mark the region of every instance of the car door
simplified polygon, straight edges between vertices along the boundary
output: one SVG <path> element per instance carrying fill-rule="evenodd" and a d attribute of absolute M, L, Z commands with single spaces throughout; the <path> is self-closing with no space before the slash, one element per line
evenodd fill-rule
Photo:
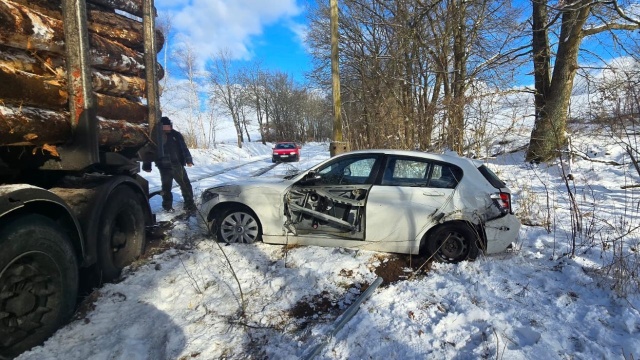
<path fill-rule="evenodd" d="M 450 205 L 453 192 L 462 176 L 462 171 L 454 165 L 433 161 L 424 158 L 404 156 L 388 156 L 379 185 L 375 185 L 370 189 L 366 209 L 367 226 L 366 231 L 366 241 L 391 241 L 398 242 L 398 248 L 409 247 L 419 234 L 428 226 L 432 226 L 437 222 L 438 214 Z"/>
<path fill-rule="evenodd" d="M 350 240 L 360 240 L 364 238 L 365 222 L 365 204 L 372 183 L 376 176 L 380 161 L 381 155 L 377 154 L 355 154 L 357 155 L 339 157 L 334 161 L 326 163 L 295 184 L 285 196 L 285 213 L 287 217 L 286 227 L 295 234 L 300 236 L 320 234 Z"/>

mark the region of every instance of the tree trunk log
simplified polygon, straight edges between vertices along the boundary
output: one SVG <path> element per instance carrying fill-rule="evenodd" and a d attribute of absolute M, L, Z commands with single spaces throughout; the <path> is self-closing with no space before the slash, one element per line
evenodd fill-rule
<path fill-rule="evenodd" d="M 0 66 L 0 97 L 10 103 L 32 106 L 48 109 L 57 110 L 62 110 L 68 105 L 68 96 L 65 88 L 55 76 L 45 77 L 31 74 L 21 71 L 11 69 L 5 66 Z"/>
<path fill-rule="evenodd" d="M 140 98 L 145 96 L 145 80 L 138 77 L 131 77 L 112 72 L 94 70 L 92 73 L 92 81 L 95 92 L 113 96 L 121 96 L 129 98 Z"/>
<path fill-rule="evenodd" d="M 57 112 L 35 108 L 5 105 L 0 101 L 0 139 L 0 146 L 15 145 L 33 145 L 40 146 L 46 144 L 63 143 L 69 139 L 71 135 L 71 127 L 68 120 L 68 113 L 64 112 Z"/>
<path fill-rule="evenodd" d="M 144 51 L 144 46 L 143 27 L 140 21 L 115 13 L 113 10 L 99 6 L 88 4 L 87 9 L 88 30 L 110 40 L 118 42 L 137 51 Z M 61 1 L 39 0 L 0 0 L 1 1 L 8 1 L 27 8 L 32 12 L 51 18 L 58 20 L 62 20 Z M 160 30 L 156 30 L 156 40 L 158 52 L 162 49 L 164 42 L 164 36 Z"/>
<path fill-rule="evenodd" d="M 126 121 L 120 120 L 109 120 L 99 117 L 99 145 L 101 146 L 112 147 L 111 151 L 118 151 L 123 148 L 132 147 L 141 147 L 149 141 L 148 127 L 145 125 L 132 124 Z"/>
<path fill-rule="evenodd" d="M 59 111 L 66 110 L 68 103 L 68 95 L 66 87 L 60 80 L 54 77 L 44 77 L 12 69 L 0 64 L 0 96 L 6 103 L 24 105 Z M 147 121 L 147 108 L 139 102 L 103 94 L 96 94 L 97 115 L 112 119 L 125 119 L 133 123 L 139 124 Z M 99 83 L 102 91 L 106 85 L 108 91 L 112 85 L 115 91 L 128 87 L 137 87 L 139 91 L 144 85 L 144 81 L 139 79 L 138 83 L 119 84 L 118 81 L 127 79 L 114 75 L 114 77 L 104 77 L 99 79 L 94 75 L 94 81 Z"/>
<path fill-rule="evenodd" d="M 118 119 L 125 120 L 132 124 L 140 124 L 148 122 L 147 116 L 148 112 L 146 106 L 140 103 L 135 102 L 119 97 L 114 97 L 97 93 L 96 99 L 97 109 L 97 116 L 103 117 L 109 119 Z"/>
<path fill-rule="evenodd" d="M 0 146 L 17 146 L 22 145 L 41 146 L 47 144 L 63 144 L 71 138 L 71 129 L 68 112 L 58 112 L 29 107 L 16 107 L 8 105 L 0 105 Z M 124 120 L 109 120 L 98 116 L 99 136 L 99 146 L 111 147 L 115 150 L 128 147 L 141 147 L 149 141 L 147 124 L 132 124 Z"/>
<path fill-rule="evenodd" d="M 43 76 L 54 75 L 61 79 L 65 77 L 64 61 L 60 55 L 44 52 L 29 51 L 3 46 L 0 45 L 0 65 L 16 70 L 22 71 L 33 74 Z"/>
<path fill-rule="evenodd" d="M 59 65 L 60 58 L 56 56 L 46 59 L 30 57 L 28 53 L 20 50 L 16 50 L 12 52 L 13 56 L 7 56 L 7 48 L 0 48 L 0 79 L 4 78 L 2 73 L 7 73 L 9 68 L 13 73 L 17 72 L 22 73 L 22 76 L 27 77 L 31 74 L 41 76 L 41 78 L 56 77 L 59 81 L 62 87 L 66 80 L 66 72 L 63 66 Z M 92 70 L 92 85 L 95 92 L 113 96 L 120 96 L 128 98 L 140 98 L 145 96 L 145 80 L 141 78 L 128 76 L 108 71 Z M 0 93 L 7 86 L 0 84 Z M 0 94 L 0 97 L 8 98 L 10 96 Z M 14 88 L 10 93 L 16 93 Z M 56 63 L 54 66 L 52 59 Z"/>
<path fill-rule="evenodd" d="M 42 15 L 22 5 L 3 0 L 0 4 L 0 43 L 13 48 L 28 50 L 40 50 L 65 55 L 62 21 Z M 92 65 L 102 69 L 119 72 L 130 75 L 142 76 L 144 67 L 143 54 L 116 42 L 90 32 L 89 37 L 91 48 L 89 57 Z"/>
<path fill-rule="evenodd" d="M 115 9 L 129 13 L 138 17 L 142 17 L 142 0 L 88 0 L 87 3 L 97 5 L 112 11 Z M 11 1 L 32 7 L 36 7 L 44 13 L 59 11 L 61 10 L 61 0 L 11 0 Z"/>
<path fill-rule="evenodd" d="M 88 2 L 100 5 L 109 8 L 117 9 L 137 16 L 142 17 L 143 13 L 143 9 L 142 0 L 88 0 Z"/>

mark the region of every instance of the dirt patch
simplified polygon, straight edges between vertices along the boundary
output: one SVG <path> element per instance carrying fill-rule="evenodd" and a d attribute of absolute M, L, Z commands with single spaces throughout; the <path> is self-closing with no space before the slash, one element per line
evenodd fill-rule
<path fill-rule="evenodd" d="M 84 319 L 85 324 L 91 322 L 87 316 L 87 315 L 95 309 L 95 303 L 98 299 L 100 295 L 99 290 L 94 290 L 87 296 L 82 298 L 73 316 L 73 320 L 80 320 Z"/>
<path fill-rule="evenodd" d="M 431 267 L 431 262 L 426 263 L 428 258 L 426 256 L 406 255 L 393 255 L 383 260 L 381 258 L 381 263 L 375 269 L 375 273 L 383 279 L 382 287 L 407 279 L 414 274 L 426 273 Z"/>
<path fill-rule="evenodd" d="M 176 225 L 171 221 L 160 221 L 154 226 L 148 229 L 146 234 L 147 242 L 145 246 L 145 251 L 140 259 L 149 259 L 156 255 L 165 251 L 171 248 L 171 244 L 164 241 L 168 232 Z"/>
<path fill-rule="evenodd" d="M 324 291 L 314 296 L 301 299 L 290 311 L 291 316 L 299 319 L 318 315 L 336 313 L 340 310 L 337 304 L 331 300 L 330 292 Z"/>

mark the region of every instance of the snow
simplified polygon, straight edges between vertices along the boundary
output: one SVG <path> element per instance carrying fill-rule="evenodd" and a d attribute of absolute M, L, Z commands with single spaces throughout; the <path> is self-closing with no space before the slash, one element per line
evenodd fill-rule
<path fill-rule="evenodd" d="M 291 359 L 306 358 L 315 345 L 324 345 L 315 359 L 443 359 L 640 358 L 640 299 L 637 288 L 628 284 L 620 292 L 619 279 L 609 265 L 622 254 L 638 263 L 638 197 L 633 190 L 621 190 L 620 185 L 639 182 L 621 147 L 592 136 L 573 139 L 575 148 L 595 159 L 625 164 L 617 166 L 575 158 L 571 170 L 574 190 L 581 211 L 584 231 L 577 237 L 576 256 L 567 256 L 572 239 L 570 202 L 557 165 L 535 166 L 524 163 L 522 152 L 499 156 L 488 165 L 513 189 L 516 213 L 524 220 L 516 250 L 454 265 L 432 264 L 424 267 L 429 271 L 407 272 L 396 281 L 379 286 L 340 331 L 330 337 L 337 319 L 378 276 L 376 270 L 397 260 L 393 254 L 320 247 L 292 247 L 262 244 L 225 245 L 212 241 L 198 218 L 176 220 L 165 241 L 166 249 L 125 269 L 121 281 L 98 288 L 83 303 L 73 320 L 42 345 L 22 355 L 19 359 L 235 359 L 258 358 Z M 248 177 L 271 164 L 270 146 L 252 142 L 239 149 L 235 145 L 219 144 L 215 150 L 193 150 L 195 166 L 188 169 L 196 195 L 211 186 Z M 304 144 L 300 163 L 282 164 L 260 176 L 280 176 L 309 167 L 329 157 L 327 144 Z M 162 212 L 159 195 L 150 200 L 159 221 L 168 221 L 176 215 Z M 152 189 L 160 187 L 156 168 L 146 176 Z M 182 208 L 180 192 L 176 187 L 174 197 L 176 210 Z M 295 317 L 293 309 L 306 309 L 308 315 Z M 628 277 L 638 283 L 637 271 Z"/>

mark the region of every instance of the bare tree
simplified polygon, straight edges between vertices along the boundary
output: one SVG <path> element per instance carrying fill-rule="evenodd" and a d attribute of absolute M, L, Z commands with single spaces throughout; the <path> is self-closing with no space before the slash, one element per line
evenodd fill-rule
<path fill-rule="evenodd" d="M 266 73 L 262 71 L 259 64 L 256 63 L 243 71 L 241 77 L 241 83 L 245 89 L 249 101 L 248 105 L 252 108 L 256 115 L 258 125 L 262 143 L 266 145 L 267 138 L 266 134 L 267 126 L 266 122 L 267 122 L 265 110 L 267 109 L 266 93 Z"/>
<path fill-rule="evenodd" d="M 221 50 L 210 64 L 208 69 L 211 94 L 212 100 L 221 103 L 225 114 L 231 117 L 236 131 L 238 148 L 242 148 L 244 140 L 240 103 L 240 97 L 241 89 L 235 73 L 232 73 L 231 64 L 231 56 L 228 50 Z"/>
<path fill-rule="evenodd" d="M 533 8 L 532 26 L 534 75 L 535 81 L 535 124 L 531 134 L 530 142 L 526 157 L 526 161 L 547 161 L 557 157 L 558 151 L 566 145 L 567 119 L 571 93 L 578 66 L 580 47 L 584 38 L 598 34 L 630 31 L 640 29 L 640 20 L 627 14 L 619 1 L 615 0 L 604 2 L 588 0 L 581 0 L 551 4 L 549 0 L 532 0 Z M 550 38 L 556 36 L 553 30 L 558 29 L 557 40 L 553 46 Z M 553 68 L 550 62 L 554 60 Z"/>
<path fill-rule="evenodd" d="M 175 63 L 180 75 L 184 77 L 181 87 L 187 107 L 183 113 L 183 117 L 186 113 L 187 130 L 185 135 L 188 142 L 188 147 L 199 147 L 199 137 L 207 133 L 207 128 L 204 123 L 204 117 L 202 113 L 202 102 L 200 93 L 202 77 L 202 73 L 198 71 L 197 59 L 196 52 L 190 44 L 183 43 L 178 46 L 174 52 Z"/>
<path fill-rule="evenodd" d="M 342 0 L 340 8 L 340 68 L 345 135 L 353 148 L 372 147 L 389 147 L 430 149 L 435 146 L 450 148 L 460 152 L 465 150 L 465 110 L 469 103 L 467 96 L 470 87 L 477 83 L 498 84 L 504 82 L 519 63 L 515 61 L 527 48 L 521 41 L 522 28 L 517 22 L 517 9 L 512 9 L 508 1 L 475 0 L 469 1 L 454 0 L 448 1 L 397 0 L 392 2 L 381 0 Z M 328 10 L 326 2 L 318 1 L 318 5 L 310 18 L 311 29 L 309 39 L 315 60 L 312 78 L 322 86 L 327 86 L 329 43 Z"/>

